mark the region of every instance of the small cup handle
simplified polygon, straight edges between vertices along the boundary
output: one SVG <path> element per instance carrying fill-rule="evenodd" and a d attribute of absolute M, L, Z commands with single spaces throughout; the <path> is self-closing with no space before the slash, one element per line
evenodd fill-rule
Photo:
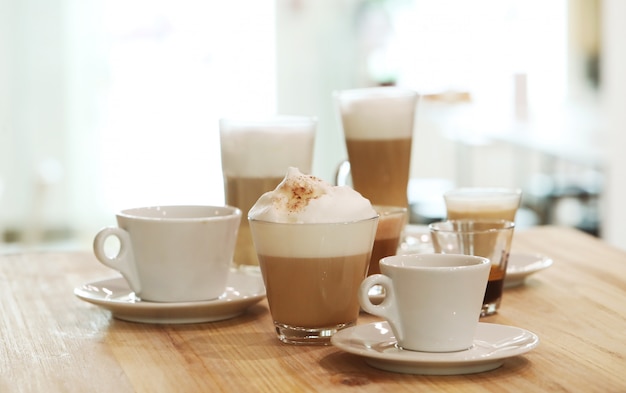
<path fill-rule="evenodd" d="M 404 336 L 400 322 L 398 308 L 395 299 L 395 293 L 393 289 L 393 283 L 391 278 L 382 274 L 374 274 L 364 279 L 360 286 L 358 295 L 360 304 L 363 310 L 369 313 L 386 319 L 390 325 L 398 342 L 402 341 Z M 369 297 L 369 290 L 376 285 L 381 285 L 385 290 L 385 297 L 382 303 L 376 305 L 372 303 Z"/>
<path fill-rule="evenodd" d="M 96 258 L 104 265 L 120 272 L 127 281 L 132 290 L 136 293 L 141 293 L 141 284 L 138 275 L 133 253 L 132 244 L 129 233 L 123 229 L 116 227 L 106 227 L 99 231 L 94 238 L 93 249 Z M 120 247 L 117 255 L 110 257 L 104 252 L 104 245 L 106 241 L 110 236 L 114 236 L 120 241 Z"/>

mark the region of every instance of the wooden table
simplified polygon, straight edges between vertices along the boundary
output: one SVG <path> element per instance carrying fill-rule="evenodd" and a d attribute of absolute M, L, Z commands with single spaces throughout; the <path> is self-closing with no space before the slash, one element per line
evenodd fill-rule
<path fill-rule="evenodd" d="M 613 392 L 626 392 L 626 254 L 597 239 L 572 229 L 553 227 L 539 227 L 516 233 L 513 250 L 547 254 L 554 259 L 554 266 L 528 277 L 526 285 L 506 290 L 500 312 L 482 321 L 521 327 L 536 333 L 541 341 L 537 348 L 521 356 L 507 359 L 502 367 L 489 372 L 460 376 L 427 376 L 396 374 L 371 368 L 359 357 L 341 351 L 334 347 L 292 346 L 281 344 L 275 337 L 267 304 L 263 301 L 252 307 L 242 316 L 222 322 L 184 325 L 149 325 L 112 319 L 109 311 L 80 300 L 73 295 L 73 288 L 87 282 L 113 276 L 114 272 L 102 267 L 90 253 L 32 253 L 0 256 L 0 392 L 145 392 L 350 391 L 378 391 L 383 392 L 432 391 Z M 375 317 L 362 314 L 359 323 L 375 322 Z"/>

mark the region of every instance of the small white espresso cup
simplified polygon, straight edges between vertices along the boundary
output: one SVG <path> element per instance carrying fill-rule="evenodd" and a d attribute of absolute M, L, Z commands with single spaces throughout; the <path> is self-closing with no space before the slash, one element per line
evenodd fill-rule
<path fill-rule="evenodd" d="M 475 256 L 450 254 L 414 254 L 392 256 L 381 259 L 380 266 L 382 273 L 367 277 L 360 286 L 359 299 L 362 309 L 371 314 L 385 318 L 391 327 L 400 347 L 404 349 L 425 352 L 449 352 L 465 350 L 472 346 L 479 319 L 490 268 L 489 259 Z M 384 301 L 378 305 L 372 303 L 368 295 L 369 290 L 376 285 L 382 285 L 386 294 Z"/>
<path fill-rule="evenodd" d="M 101 263 L 120 272 L 131 288 L 142 300 L 158 302 L 184 302 L 208 300 L 217 298 L 224 292 L 233 256 L 238 229 L 241 218 L 241 211 L 237 208 L 229 206 L 156 206 L 124 210 L 116 214 L 118 227 L 107 227 L 99 231 L 95 237 L 93 245 L 94 254 Z M 105 243 L 111 235 L 119 240 L 119 250 L 115 256 L 109 256 L 105 251 Z"/>

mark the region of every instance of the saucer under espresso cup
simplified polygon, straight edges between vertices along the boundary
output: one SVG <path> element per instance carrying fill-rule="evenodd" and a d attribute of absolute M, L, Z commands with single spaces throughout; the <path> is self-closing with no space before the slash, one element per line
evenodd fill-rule
<path fill-rule="evenodd" d="M 189 302 L 216 299 L 224 293 L 233 256 L 238 227 L 241 219 L 241 212 L 238 208 L 227 206 L 156 206 L 123 210 L 116 215 L 118 227 L 107 227 L 98 232 L 94 239 L 94 254 L 101 263 L 120 272 L 136 295 L 145 301 L 160 302 Z M 109 237 L 116 237 L 121 245 L 116 255 L 110 257 L 105 250 L 105 243 Z"/>
<path fill-rule="evenodd" d="M 387 320 L 400 347 L 406 350 L 429 352 L 448 352 L 465 350 L 472 346 L 478 323 L 489 272 L 490 263 L 488 259 L 475 256 L 452 254 L 416 254 L 412 255 L 400 255 L 383 258 L 380 262 L 382 274 L 377 274 L 367 277 L 362 283 L 359 289 L 359 301 L 363 310 L 371 314 L 382 317 Z M 370 289 L 379 284 L 387 294 L 381 304 L 373 304 L 369 296 Z"/>
<path fill-rule="evenodd" d="M 375 368 L 387 371 L 400 373 L 426 375 L 455 375 L 479 373 L 493 370 L 501 366 L 506 359 L 521 355 L 537 347 L 539 339 L 534 333 L 517 327 L 487 323 L 478 323 L 472 346 L 466 350 L 451 352 L 425 352 L 406 350 L 398 346 L 397 341 L 387 322 L 381 321 L 348 328 L 336 333 L 331 339 L 333 345 L 344 351 L 364 358 L 366 363 Z"/>

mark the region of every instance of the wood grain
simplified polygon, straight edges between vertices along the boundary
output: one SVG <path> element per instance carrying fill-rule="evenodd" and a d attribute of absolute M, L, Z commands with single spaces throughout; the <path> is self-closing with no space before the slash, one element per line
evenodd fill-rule
<path fill-rule="evenodd" d="M 282 344 L 275 338 L 267 305 L 264 301 L 250 308 L 246 314 L 228 321 L 185 325 L 150 325 L 114 320 L 108 311 L 80 300 L 73 295 L 73 288 L 86 282 L 117 276 L 114 272 L 102 266 L 88 253 L 36 253 L 0 256 L 0 392 L 279 392 L 347 391 L 384 392 L 430 391 L 457 392 L 549 391 L 554 392 L 626 392 L 626 253 L 579 231 L 557 227 L 539 227 L 515 233 L 514 251 L 546 254 L 554 259 L 553 266 L 528 278 L 526 285 L 506 290 L 500 312 L 481 321 L 522 327 L 537 334 L 541 341 L 536 349 L 524 355 L 506 360 L 503 366 L 490 372 L 463 376 L 423 376 L 396 374 L 371 368 L 360 358 L 332 347 L 292 346 Z M 358 323 L 372 322 L 378 319 L 362 313 Z"/>

